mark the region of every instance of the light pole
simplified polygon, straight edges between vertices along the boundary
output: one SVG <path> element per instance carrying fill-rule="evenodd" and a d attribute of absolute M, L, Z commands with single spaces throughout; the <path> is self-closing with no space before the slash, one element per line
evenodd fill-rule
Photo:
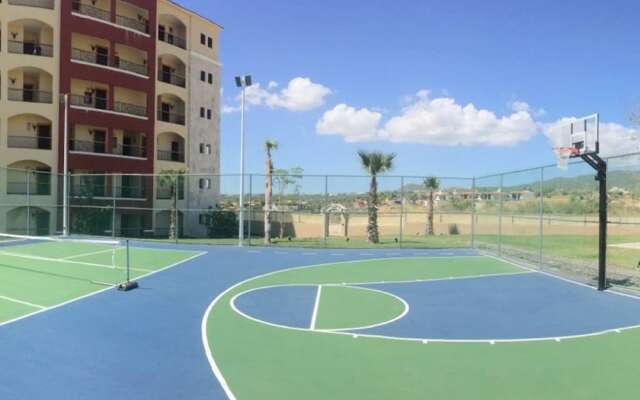
<path fill-rule="evenodd" d="M 68 184 L 69 186 L 68 148 L 69 144 L 68 139 L 69 129 L 68 122 L 69 94 L 64 94 L 62 99 L 64 103 L 64 125 L 63 164 L 63 219 L 62 223 L 63 231 L 63 236 L 69 236 L 70 232 L 69 227 L 69 191 Z"/>
<path fill-rule="evenodd" d="M 245 130 L 245 124 L 244 120 L 245 116 L 245 94 L 246 88 L 252 85 L 252 79 L 250 75 L 236 76 L 235 81 L 237 87 L 241 88 L 241 110 L 240 133 L 240 185 L 239 208 L 239 246 L 242 247 L 244 240 L 244 178 L 245 174 L 244 167 L 244 152 Z"/>

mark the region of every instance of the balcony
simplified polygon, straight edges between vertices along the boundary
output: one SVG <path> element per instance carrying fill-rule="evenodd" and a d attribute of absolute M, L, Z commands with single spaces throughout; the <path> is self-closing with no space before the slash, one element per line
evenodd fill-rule
<path fill-rule="evenodd" d="M 52 138 L 44 136 L 30 136 L 12 135 L 8 135 L 8 148 L 27 149 L 51 150 L 52 146 Z"/>
<path fill-rule="evenodd" d="M 44 91 L 35 89 L 22 89 L 8 88 L 8 98 L 10 101 L 14 101 L 34 103 L 42 103 L 51 104 L 53 96 L 52 92 L 48 91 Z"/>
<path fill-rule="evenodd" d="M 180 125 L 185 125 L 185 115 L 161 110 L 159 110 L 158 113 L 158 120 L 161 121 L 175 124 Z"/>
<path fill-rule="evenodd" d="M 125 27 L 147 34 L 149 34 L 149 26 L 148 21 L 144 20 L 140 20 L 120 15 L 116 15 L 116 24 Z"/>
<path fill-rule="evenodd" d="M 108 154 L 118 156 L 141 158 L 146 158 L 146 150 L 143 146 L 129 145 L 118 145 L 114 146 L 110 149 L 108 149 L 105 142 L 96 141 L 78 140 L 74 139 L 69 141 L 69 150 L 72 152 L 77 152 L 97 154 Z"/>
<path fill-rule="evenodd" d="M 146 199 L 146 191 L 144 187 L 139 185 L 121 185 L 116 187 L 116 197 L 126 199 Z"/>
<path fill-rule="evenodd" d="M 41 8 L 49 9 L 54 10 L 54 0 L 9 0 L 8 2 L 10 5 L 25 6 Z"/>
<path fill-rule="evenodd" d="M 40 180 L 35 182 L 21 182 L 11 181 L 7 182 L 7 195 L 28 195 L 43 196 L 47 196 L 51 195 L 51 183 L 47 181 Z"/>
<path fill-rule="evenodd" d="M 167 161 L 183 163 L 185 162 L 185 156 L 183 152 L 167 150 L 158 150 L 157 153 L 157 159 L 160 161 Z"/>
<path fill-rule="evenodd" d="M 48 57 L 53 57 L 53 46 L 51 45 L 25 42 L 16 41 L 8 40 L 8 53 L 39 56 Z"/>
<path fill-rule="evenodd" d="M 105 54 L 73 48 L 72 50 L 71 59 L 100 66 L 107 66 L 134 73 L 141 75 L 147 76 L 147 66 L 142 64 L 138 64 L 124 59 L 120 57 L 116 57 L 111 61 L 109 56 Z"/>
<path fill-rule="evenodd" d="M 182 75 L 164 70 L 160 70 L 158 73 L 158 80 L 162 82 L 184 88 L 186 87 L 186 78 Z"/>
<path fill-rule="evenodd" d="M 72 180 L 69 189 L 70 196 L 78 198 L 108 197 L 108 193 L 106 185 L 104 182 L 104 177 L 101 177 L 100 182 L 92 182 L 96 179 L 89 176 L 81 178 L 80 182 Z"/>
<path fill-rule="evenodd" d="M 187 49 L 187 44 L 186 39 L 180 36 L 162 30 L 158 30 L 158 40 L 169 44 L 182 49 Z"/>
<path fill-rule="evenodd" d="M 129 145 L 117 145 L 112 150 L 112 154 L 117 155 L 125 156 L 127 157 L 146 158 L 146 150 L 143 146 Z"/>
<path fill-rule="evenodd" d="M 101 9 L 87 4 L 83 4 L 80 0 L 72 0 L 72 11 L 76 13 L 109 22 L 111 21 L 111 12 L 108 10 Z"/>
<path fill-rule="evenodd" d="M 91 95 L 82 95 L 72 94 L 70 97 L 70 102 L 71 106 L 116 112 L 141 117 L 145 117 L 147 113 L 146 107 L 117 101 L 115 101 L 112 108 L 109 108 L 108 99 Z"/>

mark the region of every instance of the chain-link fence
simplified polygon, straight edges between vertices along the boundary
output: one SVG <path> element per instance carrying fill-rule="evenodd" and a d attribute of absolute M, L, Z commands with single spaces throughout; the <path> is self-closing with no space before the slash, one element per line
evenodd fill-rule
<path fill-rule="evenodd" d="M 592 284 L 597 274 L 598 246 L 598 189 L 593 170 L 581 161 L 574 161 L 567 171 L 548 166 L 475 178 L 430 178 L 421 176 L 378 176 L 374 185 L 370 176 L 306 175 L 292 171 L 267 177 L 255 174 L 245 176 L 244 245 L 346 248 L 476 248 Z M 83 236 L 118 237 L 203 244 L 238 244 L 240 175 L 170 174 L 158 175 L 92 174 L 71 174 L 68 178 L 69 234 Z M 0 170 L 0 232 L 31 235 L 57 235 L 63 231 L 63 177 L 36 166 Z M 608 263 L 611 283 L 624 286 L 639 286 L 640 238 L 640 154 L 609 157 L 609 208 Z M 378 240 L 373 242 L 371 224 L 377 226 Z M 271 196 L 264 196 L 267 184 L 271 185 Z"/>

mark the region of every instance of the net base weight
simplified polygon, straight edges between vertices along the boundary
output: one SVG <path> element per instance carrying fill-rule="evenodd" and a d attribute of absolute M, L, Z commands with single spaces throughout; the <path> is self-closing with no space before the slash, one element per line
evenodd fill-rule
<path fill-rule="evenodd" d="M 139 287 L 138 283 L 134 281 L 130 281 L 125 283 L 120 284 L 117 286 L 118 290 L 126 292 L 129 291 L 136 289 Z"/>

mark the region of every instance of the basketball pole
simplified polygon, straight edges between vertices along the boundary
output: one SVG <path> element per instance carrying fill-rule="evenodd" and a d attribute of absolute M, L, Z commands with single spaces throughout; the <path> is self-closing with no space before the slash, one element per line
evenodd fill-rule
<path fill-rule="evenodd" d="M 599 183 L 599 247 L 598 290 L 603 291 L 608 288 L 606 267 L 607 255 L 607 236 L 608 214 L 607 172 L 608 168 L 607 163 L 595 153 L 583 154 L 581 157 L 584 161 L 597 171 L 596 179 Z"/>

